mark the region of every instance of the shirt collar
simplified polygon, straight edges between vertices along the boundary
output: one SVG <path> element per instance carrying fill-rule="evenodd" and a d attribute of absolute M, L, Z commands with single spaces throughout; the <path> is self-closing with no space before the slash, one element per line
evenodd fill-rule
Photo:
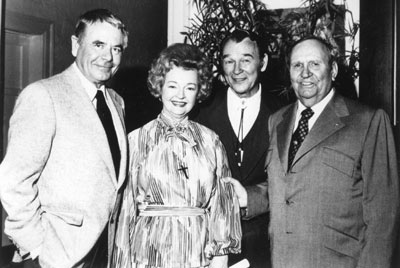
<path fill-rule="evenodd" d="M 98 88 L 84 76 L 78 67 L 76 63 L 75 61 L 73 64 L 73 68 L 74 68 L 80 81 L 81 81 L 82 85 L 85 90 L 91 101 L 92 102 L 94 102 L 97 92 L 97 90 L 101 90 L 103 93 L 106 99 L 107 99 L 107 95 L 106 92 L 104 84 L 103 86 L 102 84 L 100 88 Z"/>
<path fill-rule="evenodd" d="M 314 113 L 312 117 L 310 118 L 308 122 L 309 130 L 311 130 L 311 129 L 329 102 L 333 97 L 335 92 L 335 91 L 334 87 L 328 94 L 328 95 L 324 97 L 321 101 L 311 107 Z M 297 128 L 298 122 L 301 116 L 301 112 L 307 108 L 307 107 L 303 105 L 299 100 L 298 102 L 298 108 L 296 114 L 296 119 L 294 127 L 294 131 Z"/>
<path fill-rule="evenodd" d="M 333 97 L 335 91 L 334 87 L 321 101 L 311 107 L 314 112 L 314 115 L 318 115 L 321 114 L 324 109 L 329 102 Z M 308 107 L 304 106 L 298 99 L 298 114 L 299 114 Z M 317 117 L 319 116 L 314 116 Z"/>
<path fill-rule="evenodd" d="M 257 91 L 253 96 L 245 98 L 240 98 L 234 91 L 230 86 L 228 89 L 227 95 L 228 105 L 232 108 L 236 109 L 240 109 L 243 107 L 258 107 L 261 100 L 261 84 L 259 84 L 259 87 Z"/>

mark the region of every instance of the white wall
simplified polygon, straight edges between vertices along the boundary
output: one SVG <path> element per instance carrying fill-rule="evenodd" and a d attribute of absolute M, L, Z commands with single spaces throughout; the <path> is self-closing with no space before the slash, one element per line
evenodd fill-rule
<path fill-rule="evenodd" d="M 184 36 L 179 33 L 186 31 L 186 27 L 190 25 L 190 20 L 194 15 L 196 11 L 196 7 L 194 5 L 192 0 L 168 0 L 168 37 L 167 44 L 169 45 L 173 43 L 182 43 L 184 40 Z"/>

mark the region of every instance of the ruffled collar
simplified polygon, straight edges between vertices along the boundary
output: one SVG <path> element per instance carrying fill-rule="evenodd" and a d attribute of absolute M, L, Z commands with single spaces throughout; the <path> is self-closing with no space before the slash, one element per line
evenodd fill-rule
<path fill-rule="evenodd" d="M 178 122 L 167 115 L 165 113 L 161 112 L 157 119 L 160 124 L 161 124 L 166 141 L 167 140 L 172 137 L 176 137 L 183 141 L 188 142 L 191 146 L 195 146 L 197 143 L 193 140 L 192 136 L 188 130 L 189 125 L 189 121 L 188 117 L 183 118 L 182 120 Z"/>

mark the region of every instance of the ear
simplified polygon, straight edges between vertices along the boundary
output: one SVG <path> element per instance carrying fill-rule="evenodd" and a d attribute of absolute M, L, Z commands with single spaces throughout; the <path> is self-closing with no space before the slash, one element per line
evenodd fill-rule
<path fill-rule="evenodd" d="M 263 72 L 266 70 L 268 63 L 268 57 L 267 53 L 265 53 L 262 59 L 261 63 L 261 67 L 260 71 Z"/>
<path fill-rule="evenodd" d="M 78 56 L 77 55 L 77 52 L 79 48 L 79 46 L 80 46 L 78 37 L 77 37 L 74 35 L 72 35 L 71 38 L 71 52 L 74 57 Z"/>
<path fill-rule="evenodd" d="M 331 73 L 332 81 L 334 81 L 335 80 L 338 73 L 338 66 L 336 62 L 333 62 L 332 64 L 332 68 Z"/>

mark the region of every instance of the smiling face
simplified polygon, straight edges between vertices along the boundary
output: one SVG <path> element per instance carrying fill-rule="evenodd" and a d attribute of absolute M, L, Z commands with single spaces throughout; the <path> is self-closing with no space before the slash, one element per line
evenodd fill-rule
<path fill-rule="evenodd" d="M 243 97 L 249 97 L 255 94 L 259 88 L 258 77 L 261 71 L 265 70 L 267 62 L 267 57 L 261 60 L 256 42 L 247 37 L 238 43 L 232 40 L 227 41 L 222 52 L 222 64 L 225 80 L 238 96 Z"/>
<path fill-rule="evenodd" d="M 72 35 L 72 53 L 76 58 L 76 64 L 86 78 L 98 87 L 110 79 L 117 70 L 121 61 L 122 51 L 123 51 L 124 37 L 120 30 L 107 22 L 98 22 L 88 25 L 80 38 Z"/>
<path fill-rule="evenodd" d="M 292 86 L 298 99 L 307 107 L 311 107 L 319 102 L 330 92 L 331 88 L 332 78 L 336 77 L 338 69 L 336 62 L 329 64 L 329 52 L 319 41 L 310 39 L 299 43 L 293 48 L 290 59 L 290 77 Z"/>
<path fill-rule="evenodd" d="M 198 74 L 196 70 L 187 70 L 180 67 L 174 67 L 166 74 L 164 84 L 161 90 L 161 100 L 163 104 L 163 112 L 170 116 L 170 117 L 179 121 L 186 117 L 195 105 L 198 92 Z"/>

